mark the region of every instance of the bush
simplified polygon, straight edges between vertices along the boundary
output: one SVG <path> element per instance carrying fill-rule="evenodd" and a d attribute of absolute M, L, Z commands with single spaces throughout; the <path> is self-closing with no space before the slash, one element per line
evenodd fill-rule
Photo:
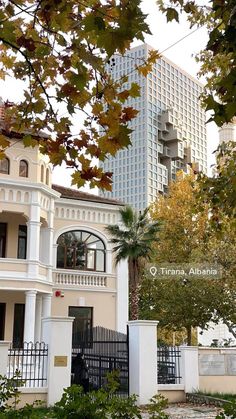
<path fill-rule="evenodd" d="M 7 376 L 4 376 L 0 375 L 0 412 L 1 412 L 5 411 L 8 407 L 7 402 L 12 399 L 12 407 L 15 408 L 19 402 L 19 397 L 20 393 L 17 387 L 23 384 L 20 374 L 17 370 L 12 378 L 7 378 Z"/>
<path fill-rule="evenodd" d="M 1 404 L 0 415 L 0 419 L 40 419 L 44 418 L 53 419 L 53 418 L 62 419 L 141 419 L 141 409 L 136 404 L 137 397 L 133 395 L 126 398 L 121 398 L 116 395 L 118 387 L 118 372 L 108 374 L 106 388 L 85 393 L 82 387 L 77 385 L 73 385 L 65 389 L 61 399 L 55 406 L 50 409 L 39 407 L 42 402 L 36 402 L 32 405 L 26 404 L 23 408 L 16 410 L 16 406 L 19 398 L 19 393 L 16 386 L 16 379 L 19 386 L 19 376 L 9 380 L 5 377 L 0 377 L 0 398 Z M 163 411 L 167 404 L 167 400 L 159 395 L 153 397 L 150 401 L 150 405 L 146 406 L 146 410 L 150 415 L 150 419 L 167 419 L 168 416 Z M 13 406 L 8 406 L 5 402 L 13 397 L 15 401 Z"/>
<path fill-rule="evenodd" d="M 235 419 L 236 417 L 236 401 L 232 401 L 225 404 L 224 407 L 223 412 L 216 416 L 216 419 Z"/>

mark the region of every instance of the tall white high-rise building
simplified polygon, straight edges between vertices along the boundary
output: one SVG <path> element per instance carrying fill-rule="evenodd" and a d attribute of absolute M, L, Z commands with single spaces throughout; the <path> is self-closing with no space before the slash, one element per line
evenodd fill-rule
<path fill-rule="evenodd" d="M 205 113 L 200 104 L 199 98 L 204 86 L 168 59 L 163 56 L 156 62 L 151 73 L 145 78 L 137 72 L 136 67 L 146 60 L 149 52 L 152 48 L 145 43 L 128 51 L 124 56 L 114 55 L 111 61 L 110 70 L 115 81 L 127 73 L 128 77 L 127 88 L 134 82 L 139 85 L 141 94 L 139 98 L 129 98 L 125 105 L 134 107 L 140 112 L 130 125 L 133 130 L 132 135 L 132 145 L 126 149 L 118 152 L 116 156 L 108 158 L 103 164 L 104 169 L 113 173 L 113 192 L 99 192 L 107 197 L 116 198 L 130 204 L 135 208 L 141 210 L 145 208 L 154 200 L 159 192 L 164 193 L 169 182 L 174 179 L 178 170 L 182 169 L 186 172 L 188 164 L 196 163 L 199 169 L 205 172 L 207 168 L 207 146 L 205 120 Z"/>
<path fill-rule="evenodd" d="M 223 125 L 219 130 L 219 143 L 221 144 L 224 142 L 228 142 L 232 141 L 236 142 L 236 118 L 233 118 L 232 122 L 223 124 Z"/>

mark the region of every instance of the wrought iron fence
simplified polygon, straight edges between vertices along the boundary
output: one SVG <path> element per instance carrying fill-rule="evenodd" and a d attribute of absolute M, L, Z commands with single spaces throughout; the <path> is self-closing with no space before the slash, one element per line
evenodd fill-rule
<path fill-rule="evenodd" d="M 72 350 L 72 356 L 73 358 L 79 353 L 83 354 L 84 359 L 88 367 L 89 384 L 91 389 L 98 389 L 105 386 L 107 383 L 107 373 L 114 371 L 118 371 L 119 388 L 116 393 L 121 396 L 127 396 L 129 389 L 129 365 L 128 342 L 127 335 L 114 331 L 100 327 L 96 327 L 92 329 L 91 337 L 80 335 L 80 344 Z"/>
<path fill-rule="evenodd" d="M 181 352 L 179 347 L 163 346 L 158 346 L 157 351 L 157 382 L 160 384 L 180 384 L 181 382 L 180 362 L 181 356 Z"/>
<path fill-rule="evenodd" d="M 16 386 L 25 387 L 43 387 L 47 385 L 47 365 L 48 349 L 48 345 L 43 342 L 35 342 L 37 343 L 27 342 L 29 343 L 23 342 L 23 348 L 14 348 L 11 346 L 8 352 L 8 368 L 7 375 L 9 379 L 15 376 L 17 371 L 17 376 L 15 380 Z"/>

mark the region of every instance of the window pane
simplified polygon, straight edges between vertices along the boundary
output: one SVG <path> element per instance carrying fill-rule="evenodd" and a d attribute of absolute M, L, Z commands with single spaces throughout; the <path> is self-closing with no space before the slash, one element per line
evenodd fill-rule
<path fill-rule="evenodd" d="M 20 162 L 19 171 L 19 176 L 22 177 L 28 177 L 28 164 L 25 160 L 21 160 Z"/>
<path fill-rule="evenodd" d="M 25 305 L 23 304 L 15 304 L 14 313 L 14 318 L 13 337 L 13 347 L 18 348 L 22 348 L 23 346 L 24 323 L 24 319 Z"/>
<path fill-rule="evenodd" d="M 5 159 L 1 159 L 0 162 L 0 173 L 7 174 L 9 174 L 9 159 L 7 158 L 3 158 Z"/>
<path fill-rule="evenodd" d="M 86 245 L 84 243 L 80 242 L 78 242 L 76 248 L 76 259 L 75 263 L 76 267 L 81 268 L 85 268 L 85 255 Z"/>
<path fill-rule="evenodd" d="M 99 271 L 104 271 L 105 267 L 104 260 L 105 260 L 104 253 L 97 249 L 105 249 L 104 243 L 96 236 L 86 231 L 75 230 L 64 233 L 58 238 L 57 242 L 58 246 L 57 255 L 57 268 L 66 268 L 82 270 L 94 270 L 99 269 Z M 96 262 L 96 255 L 98 251 L 98 260 L 97 265 Z M 97 269 L 95 265 L 98 267 Z"/>
<path fill-rule="evenodd" d="M 66 267 L 73 268 L 74 264 L 74 259 L 75 249 L 73 248 L 66 248 Z"/>
<path fill-rule="evenodd" d="M 7 225 L 6 223 L 0 223 L 0 257 L 4 258 L 5 257 L 6 249 L 6 241 Z"/>
<path fill-rule="evenodd" d="M 66 267 L 64 265 L 64 259 L 65 249 L 64 247 L 59 245 L 57 249 L 57 268 L 62 268 Z"/>
<path fill-rule="evenodd" d="M 23 225 L 19 225 L 18 238 L 18 258 L 21 259 L 26 259 L 27 241 L 27 226 Z"/>
<path fill-rule="evenodd" d="M 95 251 L 93 250 L 88 249 L 87 254 L 87 269 L 89 269 L 94 270 L 95 268 Z"/>
<path fill-rule="evenodd" d="M 76 307 L 70 306 L 69 309 L 69 316 L 75 317 L 73 324 L 72 339 L 72 348 L 74 348 L 78 347 L 79 343 L 88 341 L 88 347 L 90 342 L 91 343 L 92 339 L 92 325 L 93 317 L 92 319 L 93 312 L 93 308 L 91 307 Z"/>
<path fill-rule="evenodd" d="M 105 255 L 103 251 L 99 250 L 97 250 L 96 255 L 96 271 L 103 271 L 104 273 L 105 269 Z"/>

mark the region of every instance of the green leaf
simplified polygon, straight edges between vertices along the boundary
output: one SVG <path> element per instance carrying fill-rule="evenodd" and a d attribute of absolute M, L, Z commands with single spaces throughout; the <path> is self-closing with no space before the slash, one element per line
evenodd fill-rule
<path fill-rule="evenodd" d="M 166 10 L 167 21 L 170 22 L 173 20 L 177 21 L 178 23 L 179 21 L 179 15 L 176 9 L 168 7 Z"/>

